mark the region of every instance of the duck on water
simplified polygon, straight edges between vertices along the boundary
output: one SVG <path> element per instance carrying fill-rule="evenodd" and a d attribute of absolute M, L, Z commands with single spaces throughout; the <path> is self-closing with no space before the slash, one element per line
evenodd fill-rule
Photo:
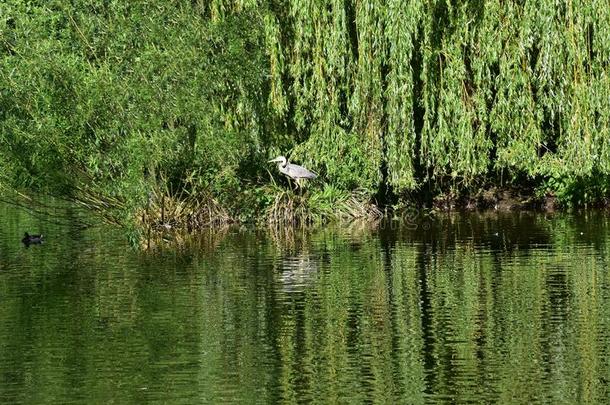
<path fill-rule="evenodd" d="M 35 244 L 39 244 L 43 242 L 43 237 L 45 237 L 41 234 L 37 235 L 31 235 L 27 233 L 29 232 L 25 232 L 24 236 L 21 241 L 26 245 Z"/>

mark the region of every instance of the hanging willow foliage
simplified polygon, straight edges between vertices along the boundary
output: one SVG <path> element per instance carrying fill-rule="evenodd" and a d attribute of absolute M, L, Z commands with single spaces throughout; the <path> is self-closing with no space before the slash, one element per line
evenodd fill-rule
<path fill-rule="evenodd" d="M 7 184 L 37 188 L 84 189 L 127 201 L 144 201 L 148 189 L 186 188 L 189 193 L 211 195 L 222 204 L 236 204 L 235 196 L 267 181 L 265 157 L 279 151 L 317 171 L 323 181 L 342 191 L 360 190 L 371 196 L 384 188 L 403 196 L 425 184 L 469 186 L 482 181 L 495 182 L 507 173 L 515 180 L 527 176 L 542 184 L 549 179 L 608 179 L 610 172 L 610 9 L 607 0 L 538 1 L 372 0 L 198 0 L 126 2 L 8 0 L 0 3 L 0 179 Z"/>
<path fill-rule="evenodd" d="M 387 69 L 387 88 L 385 94 L 386 103 L 385 110 L 387 118 L 387 129 L 385 135 L 385 158 L 389 172 L 388 183 L 397 191 L 413 189 L 417 185 L 414 170 L 415 147 L 416 139 L 414 116 L 414 105 L 416 101 L 414 94 L 415 80 L 413 66 L 414 62 L 415 42 L 418 38 L 417 30 L 420 24 L 423 3 L 419 2 L 410 2 L 406 3 L 400 0 L 390 0 L 387 5 L 386 40 L 388 44 L 386 61 Z"/>
<path fill-rule="evenodd" d="M 408 1 L 336 1 L 290 0 L 290 18 L 278 18 L 278 28 L 290 33 L 285 51 L 290 87 L 288 103 L 294 105 L 294 124 L 305 142 L 296 151 L 340 185 L 374 189 L 381 179 L 379 169 L 385 164 L 388 172 L 387 182 L 397 191 L 415 189 L 423 180 L 442 181 L 445 177 L 467 182 L 505 170 L 535 176 L 609 174 L 608 83 L 610 8 L 605 1 L 580 1 L 561 3 L 553 1 Z"/>
<path fill-rule="evenodd" d="M 424 27 L 423 73 L 424 89 L 423 95 L 425 112 L 422 139 L 421 153 L 427 167 L 432 170 L 431 175 L 437 177 L 449 175 L 454 178 L 459 176 L 468 180 L 486 172 L 490 145 L 485 124 L 485 101 L 479 89 L 474 87 L 470 63 L 474 35 L 473 22 L 470 18 L 468 3 L 453 7 L 447 2 L 438 2 L 439 13 L 428 15 Z M 439 26 L 446 27 L 439 33 Z"/>

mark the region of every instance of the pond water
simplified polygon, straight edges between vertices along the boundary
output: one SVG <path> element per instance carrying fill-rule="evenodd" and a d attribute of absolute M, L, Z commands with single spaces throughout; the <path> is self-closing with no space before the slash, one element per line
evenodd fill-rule
<path fill-rule="evenodd" d="M 60 221 L 2 204 L 0 208 L 0 403 L 411 403 L 608 403 L 610 395 L 610 217 L 602 213 L 541 215 L 532 213 L 447 215 L 421 225 L 415 221 L 284 231 L 239 229 L 207 230 L 174 246 L 142 253 L 133 250 L 120 230 L 99 226 L 82 231 L 65 212 Z M 47 234 L 45 244 L 26 247 L 20 242 L 24 231 Z"/>

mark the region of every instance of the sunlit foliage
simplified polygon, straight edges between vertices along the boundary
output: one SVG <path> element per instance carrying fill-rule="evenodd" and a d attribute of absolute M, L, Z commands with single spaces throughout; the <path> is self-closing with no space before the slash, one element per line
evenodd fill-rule
<path fill-rule="evenodd" d="M 162 191 L 216 201 L 238 217 L 246 204 L 252 212 L 263 212 L 275 199 L 250 190 L 268 185 L 267 158 L 281 151 L 318 172 L 322 181 L 312 187 L 311 196 L 323 191 L 322 182 L 344 192 L 364 192 L 371 197 L 384 189 L 403 199 L 426 186 L 436 192 L 527 179 L 541 191 L 557 194 L 565 203 L 584 204 L 606 196 L 610 190 L 610 8 L 605 0 L 560 3 L 548 1 L 388 1 L 378 2 L 291 0 L 241 0 L 124 2 L 81 0 L 71 2 L 10 0 L 0 5 L 0 180 L 11 187 L 35 189 L 70 196 L 99 209 L 117 208 L 127 219 Z"/>

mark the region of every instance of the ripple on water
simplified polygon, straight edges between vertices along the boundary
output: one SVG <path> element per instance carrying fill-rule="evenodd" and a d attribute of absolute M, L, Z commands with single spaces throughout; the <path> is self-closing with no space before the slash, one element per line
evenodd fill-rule
<path fill-rule="evenodd" d="M 278 234 L 236 229 L 206 233 L 182 250 L 145 253 L 131 251 L 122 235 L 103 227 L 80 232 L 61 225 L 49 225 L 0 205 L 0 317 L 0 403 L 173 402 L 236 403 L 315 402 L 328 403 L 454 403 L 603 403 L 608 397 L 608 364 L 610 341 L 609 221 L 602 215 L 542 217 L 532 214 L 450 216 L 436 220 L 426 229 L 410 226 L 334 228 Z M 19 241 L 24 229 L 40 230 L 50 237 L 44 245 L 25 248 Z"/>

